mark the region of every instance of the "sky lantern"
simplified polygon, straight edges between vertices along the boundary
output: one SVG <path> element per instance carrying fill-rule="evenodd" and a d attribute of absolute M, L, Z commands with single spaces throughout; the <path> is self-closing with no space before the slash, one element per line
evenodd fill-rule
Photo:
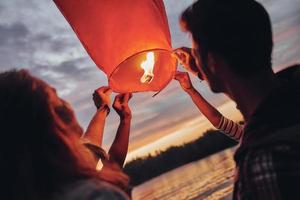
<path fill-rule="evenodd" d="M 84 47 L 98 67 L 107 75 L 110 87 L 116 92 L 131 92 L 154 91 L 160 91 L 171 81 L 176 70 L 177 63 L 176 58 L 172 55 L 171 38 L 164 4 L 162 0 L 54 0 L 57 6 L 65 17 L 77 35 Z"/>

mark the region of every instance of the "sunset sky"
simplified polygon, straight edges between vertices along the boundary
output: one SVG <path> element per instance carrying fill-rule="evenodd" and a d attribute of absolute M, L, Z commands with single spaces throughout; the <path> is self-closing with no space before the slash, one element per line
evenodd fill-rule
<path fill-rule="evenodd" d="M 35 75 L 46 81 L 57 89 L 60 96 L 71 103 L 81 125 L 85 128 L 95 112 L 95 108 L 92 101 L 92 94 L 95 89 L 108 83 L 105 74 L 97 68 L 84 49 L 67 22 L 51 0 L 1 0 L 0 5 L 0 71 L 15 68 L 25 68 Z M 177 82 L 173 81 L 167 88 L 154 98 L 151 97 L 154 93 L 145 93 L 135 94 L 130 104 L 133 112 L 132 127 L 130 142 L 130 153 L 128 159 L 149 153 L 159 149 L 163 149 L 171 145 L 176 145 L 193 139 L 199 136 L 211 125 L 203 118 L 187 95 L 181 90 Z M 300 61 L 300 0 L 263 0 L 262 2 L 270 13 L 273 25 L 275 47 L 273 57 L 274 70 L 277 71 L 287 66 Z M 178 23 L 178 17 L 185 8 L 193 2 L 192 0 L 164 0 L 172 36 L 172 44 L 174 48 L 182 46 L 191 46 L 188 36 L 180 30 Z M 234 103 L 230 102 L 224 95 L 211 93 L 204 82 L 200 83 L 195 79 L 194 84 L 209 101 L 219 108 L 228 117 L 235 120 L 240 120 L 241 118 L 235 107 Z M 108 118 L 105 129 L 104 141 L 106 149 L 110 145 L 117 129 L 119 119 L 113 110 Z"/>

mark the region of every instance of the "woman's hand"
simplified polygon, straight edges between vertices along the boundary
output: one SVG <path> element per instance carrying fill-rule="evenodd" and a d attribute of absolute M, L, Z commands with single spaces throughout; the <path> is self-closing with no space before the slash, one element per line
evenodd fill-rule
<path fill-rule="evenodd" d="M 190 72 L 196 76 L 198 76 L 199 71 L 198 70 L 194 57 L 192 56 L 192 52 L 191 48 L 185 47 L 180 47 L 182 48 L 175 49 L 174 52 L 176 57 L 179 61 L 182 66 L 183 64 L 183 66 L 186 70 Z"/>
<path fill-rule="evenodd" d="M 132 98 L 132 94 L 131 93 L 128 93 L 124 94 L 118 94 L 115 98 L 113 105 L 113 107 L 121 118 L 126 118 L 131 117 L 131 111 L 128 104 L 129 100 Z"/>
<path fill-rule="evenodd" d="M 183 72 L 177 71 L 175 75 L 175 80 L 177 80 L 180 84 L 183 90 L 187 92 L 188 92 L 194 89 L 194 88 L 191 81 L 188 73 L 187 72 Z"/>
<path fill-rule="evenodd" d="M 97 108 L 98 109 L 103 106 L 107 106 L 109 107 L 111 103 L 110 96 L 112 92 L 112 91 L 108 86 L 104 86 L 99 88 L 93 93 L 93 99 L 94 103 Z"/>

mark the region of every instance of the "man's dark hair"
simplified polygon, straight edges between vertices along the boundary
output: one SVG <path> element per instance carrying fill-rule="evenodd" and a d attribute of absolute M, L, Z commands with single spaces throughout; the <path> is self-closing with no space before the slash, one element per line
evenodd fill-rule
<path fill-rule="evenodd" d="M 232 68 L 235 72 L 243 76 L 249 76 L 261 70 L 270 69 L 272 65 L 271 58 L 273 45 L 271 21 L 267 12 L 261 4 L 253 0 L 198 0 L 191 6 L 184 11 L 181 17 L 181 21 L 184 28 L 192 34 L 194 40 L 200 47 L 200 51 L 216 53 L 222 56 Z M 207 58 L 201 58 L 204 60 Z M 203 52 L 201 54 L 203 57 Z"/>

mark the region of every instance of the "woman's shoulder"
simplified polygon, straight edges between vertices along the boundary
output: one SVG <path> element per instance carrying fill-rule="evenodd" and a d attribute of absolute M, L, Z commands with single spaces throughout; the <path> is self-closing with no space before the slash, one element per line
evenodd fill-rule
<path fill-rule="evenodd" d="M 120 200 L 126 200 L 130 198 L 122 191 L 106 182 L 94 179 L 85 179 L 87 180 L 83 180 L 77 181 L 71 184 L 69 184 L 56 193 L 53 199 L 58 200 L 72 200 L 101 200 L 108 199 L 115 200 L 113 199 Z"/>

